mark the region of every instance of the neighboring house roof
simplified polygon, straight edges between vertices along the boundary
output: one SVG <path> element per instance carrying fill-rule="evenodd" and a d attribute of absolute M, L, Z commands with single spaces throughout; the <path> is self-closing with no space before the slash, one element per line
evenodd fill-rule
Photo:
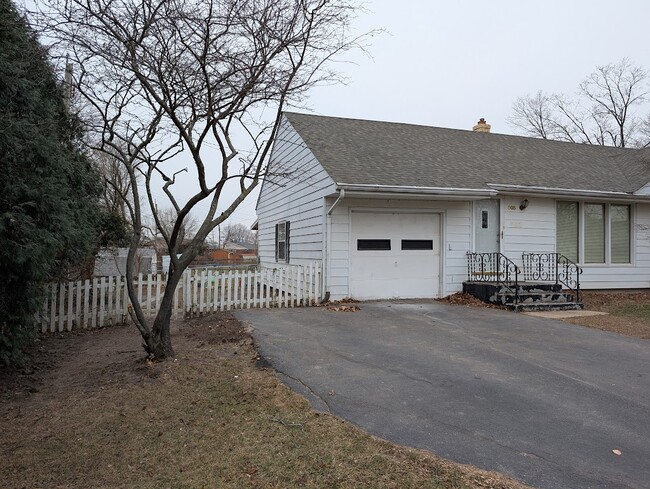
<path fill-rule="evenodd" d="M 286 117 L 324 168 L 339 186 L 352 185 L 466 189 L 487 189 L 490 184 L 633 193 L 650 181 L 650 149 L 628 149 L 553 141 L 526 137 L 396 123 L 319 116 L 285 112 Z"/>
<path fill-rule="evenodd" d="M 226 249 L 231 249 L 239 251 L 242 250 L 256 250 L 256 244 L 251 242 L 231 241 L 226 241 L 223 247 Z"/>

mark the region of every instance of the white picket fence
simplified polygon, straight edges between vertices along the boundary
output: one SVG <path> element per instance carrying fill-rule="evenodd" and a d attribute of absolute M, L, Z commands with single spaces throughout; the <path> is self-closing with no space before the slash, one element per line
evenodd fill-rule
<path fill-rule="evenodd" d="M 173 302 L 173 318 L 192 317 L 220 311 L 249 308 L 295 307 L 310 306 L 320 301 L 322 272 L 318 263 L 305 266 L 289 266 L 277 269 L 264 267 L 253 270 L 221 270 L 213 268 L 186 270 L 175 292 Z M 128 295 L 125 276 L 114 276 L 82 281 L 73 281 L 56 284 L 50 284 L 45 287 L 43 308 L 36 319 L 42 332 L 58 332 L 100 327 L 127 322 L 131 305 Z M 137 298 L 146 317 L 156 315 L 166 286 L 166 274 L 146 275 L 140 274 L 134 282 Z"/>

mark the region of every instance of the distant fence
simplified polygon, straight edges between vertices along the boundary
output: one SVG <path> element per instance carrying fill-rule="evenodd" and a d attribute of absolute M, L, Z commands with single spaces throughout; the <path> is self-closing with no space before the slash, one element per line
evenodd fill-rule
<path fill-rule="evenodd" d="M 318 263 L 306 266 L 289 266 L 277 269 L 262 267 L 254 270 L 192 269 L 186 270 L 174 294 L 172 314 L 174 318 L 199 316 L 219 311 L 249 308 L 295 307 L 310 306 L 320 301 L 322 272 Z M 43 308 L 36 318 L 42 332 L 67 331 L 107 326 L 126 322 L 129 316 L 130 301 L 127 293 L 126 278 L 122 276 L 114 276 L 82 281 L 74 281 L 46 285 Z M 137 297 L 145 316 L 153 316 L 157 312 L 163 296 L 167 279 L 165 274 L 145 275 L 139 274 L 134 283 Z"/>

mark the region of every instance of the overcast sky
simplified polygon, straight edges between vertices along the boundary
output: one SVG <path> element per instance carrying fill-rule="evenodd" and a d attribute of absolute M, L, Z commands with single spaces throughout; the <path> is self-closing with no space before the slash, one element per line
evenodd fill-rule
<path fill-rule="evenodd" d="M 402 122 L 469 130 L 482 116 L 491 124 L 493 132 L 515 133 L 507 122 L 514 99 L 541 89 L 551 92 L 573 93 L 580 82 L 598 66 L 627 57 L 634 63 L 650 69 L 649 30 L 650 0 L 589 1 L 583 0 L 546 1 L 542 2 L 503 0 L 480 1 L 368 0 L 365 13 L 361 13 L 355 23 L 358 33 L 378 28 L 388 31 L 373 38 L 369 47 L 372 58 L 359 54 L 347 57 L 352 63 L 341 63 L 338 69 L 350 79 L 347 85 L 321 87 L 313 91 L 307 103 L 314 113 L 322 115 Z M 255 219 L 255 196 L 243 204 L 233 219 L 248 224 Z"/>

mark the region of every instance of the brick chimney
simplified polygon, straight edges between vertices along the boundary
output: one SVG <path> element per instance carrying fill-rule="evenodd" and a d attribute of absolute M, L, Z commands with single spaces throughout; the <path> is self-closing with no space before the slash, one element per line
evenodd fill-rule
<path fill-rule="evenodd" d="M 480 119 L 476 125 L 472 128 L 474 132 L 479 132 L 490 133 L 491 127 L 491 125 L 487 124 L 484 118 L 480 118 Z"/>

